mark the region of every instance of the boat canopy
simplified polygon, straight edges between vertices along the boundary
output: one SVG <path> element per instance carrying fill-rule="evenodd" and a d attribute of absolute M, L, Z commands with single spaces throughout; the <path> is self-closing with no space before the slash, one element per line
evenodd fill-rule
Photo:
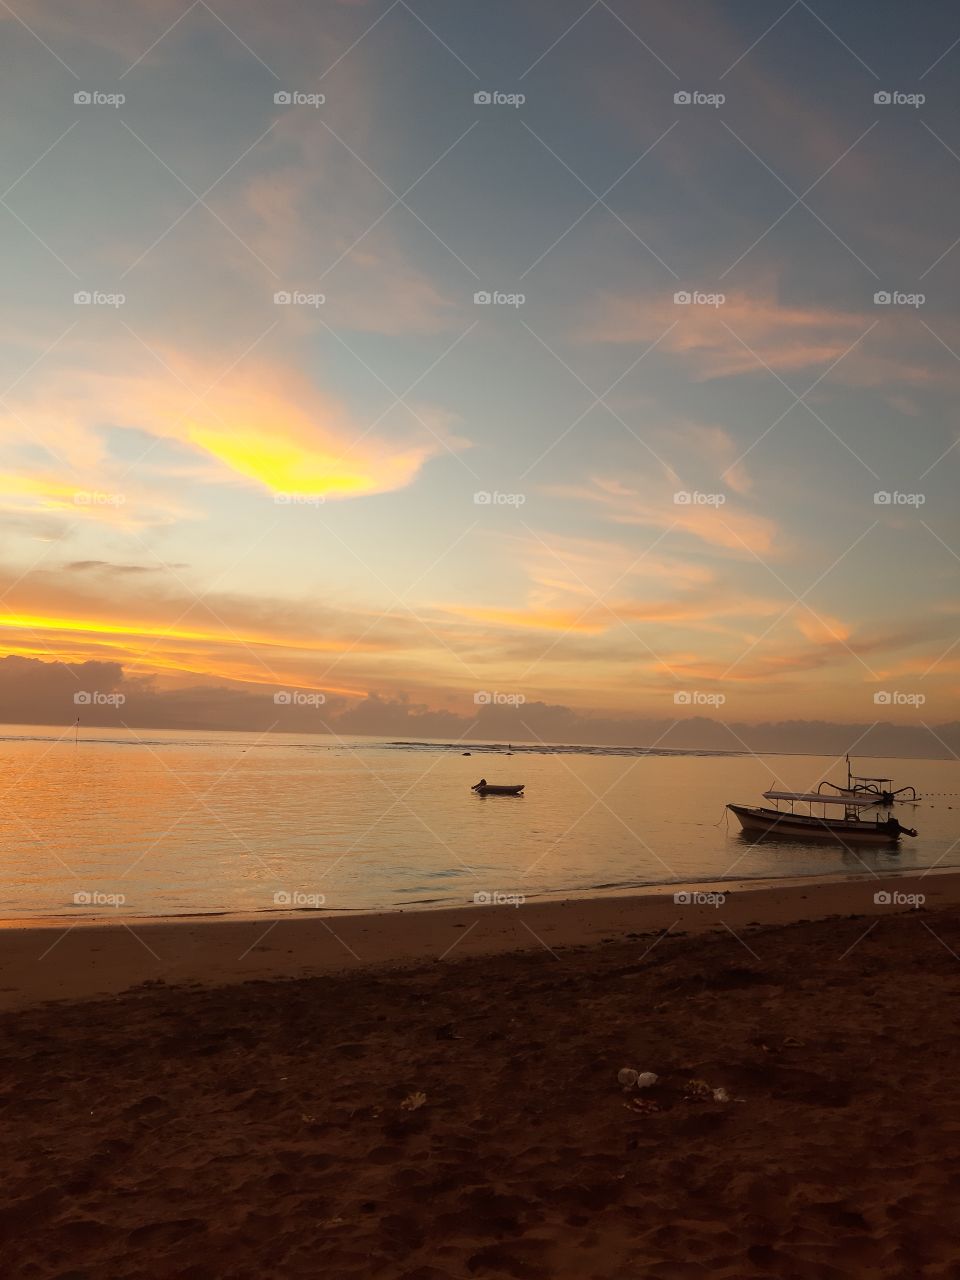
<path fill-rule="evenodd" d="M 893 778 L 881 777 L 873 777 L 857 775 L 851 775 L 852 780 L 860 782 L 892 782 Z"/>
<path fill-rule="evenodd" d="M 843 805 L 847 807 L 873 807 L 876 803 L 874 798 L 869 799 L 849 796 L 823 794 L 815 792 L 798 792 L 774 790 L 769 790 L 762 793 L 766 799 L 796 801 L 812 803 Z"/>

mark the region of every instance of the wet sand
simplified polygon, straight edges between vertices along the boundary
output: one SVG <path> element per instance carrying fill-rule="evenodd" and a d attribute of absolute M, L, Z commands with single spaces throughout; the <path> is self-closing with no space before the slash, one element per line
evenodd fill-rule
<path fill-rule="evenodd" d="M 369 914 L 282 914 L 241 918 L 211 917 L 88 923 L 82 918 L 27 925 L 10 923 L 0 929 L 0 1009 L 22 1007 L 39 1000 L 87 998 L 120 992 L 146 982 L 216 985 L 259 978 L 303 976 L 381 965 L 394 966 L 523 950 L 555 950 L 642 934 L 743 930 L 756 923 L 777 924 L 833 916 L 887 914 L 904 908 L 896 902 L 876 903 L 875 894 L 924 894 L 928 908 L 960 903 L 960 871 L 929 871 L 882 877 L 867 875 L 771 882 L 722 883 L 657 889 L 611 897 L 530 900 L 521 905 L 473 905 L 439 910 Z M 723 893 L 723 904 L 695 898 Z M 675 903 L 677 892 L 690 894 L 692 902 Z"/>
<path fill-rule="evenodd" d="M 960 1184 L 960 1074 L 958 877 L 926 876 L 736 891 L 719 907 L 645 898 L 444 912 L 332 922 L 362 958 L 354 959 L 317 919 L 283 921 L 241 960 L 236 951 L 264 933 L 262 920 L 140 926 L 159 960 L 121 926 L 76 929 L 39 963 L 31 950 L 57 931 L 12 929 L 0 936 L 5 982 L 23 1007 L 0 1017 L 0 1104 L 4 1109 L 0 1244 L 7 1274 L 38 1279 L 338 1276 L 436 1280 L 482 1277 L 684 1280 L 688 1277 L 955 1277 L 960 1228 L 949 1208 Z M 40 1003 L 57 984 L 62 995 L 145 980 L 150 984 L 109 998 Z M 659 1074 L 652 1089 L 624 1092 L 616 1078 L 621 1066 Z M 924 909 L 873 902 L 875 892 L 925 893 Z"/>

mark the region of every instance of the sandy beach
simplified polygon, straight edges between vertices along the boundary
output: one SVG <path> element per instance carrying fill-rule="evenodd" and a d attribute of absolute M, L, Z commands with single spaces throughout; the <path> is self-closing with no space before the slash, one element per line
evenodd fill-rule
<path fill-rule="evenodd" d="M 670 895 L 336 920 L 282 920 L 266 938 L 262 920 L 137 925 L 156 959 L 122 925 L 75 929 L 38 963 L 35 948 L 59 936 L 51 929 L 9 929 L 0 936 L 6 1003 L 1 1091 L 8 1118 L 0 1230 L 9 1273 L 25 1277 L 278 1277 L 326 1275 L 434 1280 L 477 1276 L 542 1277 L 952 1277 L 960 1232 L 943 1208 L 954 1196 L 960 1163 L 960 1087 L 954 1067 L 960 1037 L 950 1011 L 960 990 L 960 931 L 955 912 L 960 876 L 943 874 L 735 890 L 722 905 L 678 906 Z M 654 1087 L 624 1091 L 616 1077 L 622 1066 L 658 1074 Z M 874 901 L 874 893 L 926 894 L 922 909 Z"/>

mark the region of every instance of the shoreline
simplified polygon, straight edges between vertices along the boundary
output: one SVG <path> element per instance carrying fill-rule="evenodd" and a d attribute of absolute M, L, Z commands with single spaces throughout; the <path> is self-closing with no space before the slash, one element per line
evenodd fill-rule
<path fill-rule="evenodd" d="M 456 902 L 426 899 L 395 906 L 343 908 L 301 908 L 249 911 L 226 908 L 166 914 L 125 915 L 119 913 L 85 916 L 76 913 L 31 917 L 0 917 L 0 939 L 6 931 L 26 930 L 66 930 L 102 928 L 111 926 L 132 927 L 223 922 L 272 924 L 280 921 L 335 920 L 366 918 L 387 920 L 399 915 L 424 915 L 484 908 L 471 899 Z M 883 872 L 844 872 L 778 877 L 720 877 L 697 880 L 686 879 L 634 886 L 600 886 L 591 890 L 558 889 L 522 896 L 524 906 L 576 903 L 587 904 L 626 899 L 661 899 L 683 891 L 740 893 L 770 889 L 789 889 L 812 885 L 853 883 L 910 878 L 922 880 L 931 876 L 960 875 L 960 862 L 941 865 L 887 870 Z"/>
<path fill-rule="evenodd" d="M 772 881 L 708 881 L 680 886 L 675 884 L 588 898 L 534 899 L 519 905 L 469 905 L 370 913 L 284 913 L 275 918 L 230 915 L 67 921 L 0 922 L 0 1010 L 18 1009 L 53 1000 L 84 1000 L 115 995 L 143 985 L 216 987 L 258 980 L 284 980 L 365 969 L 392 968 L 537 949 L 559 959 L 558 953 L 616 941 L 639 941 L 644 955 L 664 937 L 719 931 L 738 939 L 748 957 L 751 931 L 834 917 L 887 917 L 915 909 L 912 899 L 921 895 L 921 906 L 937 909 L 960 904 L 960 869 L 931 868 L 876 875 L 843 874 Z M 692 900 L 678 903 L 674 895 L 687 892 Z"/>

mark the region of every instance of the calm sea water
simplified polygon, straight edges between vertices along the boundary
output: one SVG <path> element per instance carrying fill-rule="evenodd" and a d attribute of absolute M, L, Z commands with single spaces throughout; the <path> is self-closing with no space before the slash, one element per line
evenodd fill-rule
<path fill-rule="evenodd" d="M 463 904 L 479 893 L 541 895 L 602 893 L 642 886 L 960 864 L 960 764 L 954 761 L 856 760 L 858 772 L 886 774 L 917 787 L 923 803 L 897 806 L 901 823 L 919 828 L 919 838 L 902 840 L 900 853 L 782 841 L 751 844 L 725 816 L 725 802 L 758 803 L 767 786 L 808 790 L 823 777 L 843 779 L 844 764 L 824 757 L 641 753 L 609 748 L 552 749 L 442 744 L 227 733 L 85 731 L 78 744 L 50 728 L 5 729 L 0 738 L 0 919 L 70 919 L 228 912 L 272 912 L 319 907 L 329 912 Z M 483 775 L 491 782 L 527 784 L 523 798 L 477 797 L 468 788 Z"/>

